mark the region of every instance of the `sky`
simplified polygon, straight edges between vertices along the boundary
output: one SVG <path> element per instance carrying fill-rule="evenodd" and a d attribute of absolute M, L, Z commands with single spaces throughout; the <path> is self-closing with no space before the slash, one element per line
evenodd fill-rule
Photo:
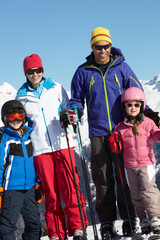
<path fill-rule="evenodd" d="M 99 1 L 95 0 L 67 0 L 0 0 L 0 74 L 0 86 L 5 82 L 11 84 L 17 91 L 26 80 L 23 70 L 23 61 L 26 56 L 36 53 L 41 57 L 44 68 L 44 77 L 50 77 L 55 81 L 61 83 L 66 90 L 70 90 L 70 86 L 73 75 L 79 65 L 85 62 L 85 58 L 91 53 L 90 40 L 92 31 L 97 27 L 103 27 L 109 29 L 113 44 L 113 46 L 121 49 L 127 62 L 140 80 L 151 80 L 156 75 L 160 73 L 160 19 L 159 14 L 160 4 L 160 0 L 155 0 L 151 1 L 147 0 L 109 0 L 103 0 Z"/>

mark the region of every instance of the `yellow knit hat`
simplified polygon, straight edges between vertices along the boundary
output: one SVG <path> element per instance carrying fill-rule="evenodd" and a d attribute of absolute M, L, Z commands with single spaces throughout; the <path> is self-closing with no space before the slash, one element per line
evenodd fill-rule
<path fill-rule="evenodd" d="M 96 42 L 101 40 L 105 40 L 109 42 L 111 45 L 112 48 L 112 42 L 111 37 L 109 32 L 110 31 L 102 27 L 98 27 L 96 28 L 92 31 L 91 42 L 90 40 L 91 47 L 92 49 L 92 45 Z"/>

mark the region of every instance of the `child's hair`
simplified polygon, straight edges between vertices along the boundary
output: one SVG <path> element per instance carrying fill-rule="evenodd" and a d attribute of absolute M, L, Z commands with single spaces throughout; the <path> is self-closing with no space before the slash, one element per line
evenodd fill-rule
<path fill-rule="evenodd" d="M 133 133 L 136 135 L 140 134 L 139 133 L 139 116 L 138 118 L 136 117 L 129 122 L 132 123 L 133 125 Z"/>
<path fill-rule="evenodd" d="M 142 117 L 142 112 L 138 112 L 140 113 L 138 115 L 134 117 L 127 114 L 125 107 L 124 105 L 124 112 L 125 116 L 127 119 L 129 123 L 133 124 L 133 131 L 135 135 L 138 134 L 139 134 L 139 124 Z M 124 104 L 125 106 L 125 101 Z"/>

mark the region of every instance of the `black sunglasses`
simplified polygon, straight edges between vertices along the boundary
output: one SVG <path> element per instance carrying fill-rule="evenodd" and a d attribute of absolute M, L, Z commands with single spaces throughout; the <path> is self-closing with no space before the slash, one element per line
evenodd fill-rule
<path fill-rule="evenodd" d="M 42 72 L 42 68 L 37 68 L 35 69 L 28 69 L 26 72 L 26 74 L 31 75 L 33 75 L 35 71 L 37 74 L 38 74 Z"/>
<path fill-rule="evenodd" d="M 110 44 L 104 45 L 94 45 L 96 44 L 92 45 L 98 50 L 102 50 L 104 48 L 106 51 L 110 46 Z"/>

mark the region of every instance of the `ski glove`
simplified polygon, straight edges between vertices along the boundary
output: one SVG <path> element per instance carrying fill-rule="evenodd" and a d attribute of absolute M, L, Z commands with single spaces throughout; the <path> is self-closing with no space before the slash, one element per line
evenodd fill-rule
<path fill-rule="evenodd" d="M 71 125 L 73 125 L 80 121 L 81 117 L 82 117 L 82 113 L 80 109 L 76 106 L 73 106 L 72 109 L 68 110 L 68 119 Z"/>
<path fill-rule="evenodd" d="M 1 210 L 2 202 L 2 198 L 4 190 L 3 187 L 0 187 L 0 208 Z"/>
<path fill-rule="evenodd" d="M 110 147 L 112 151 L 112 152 L 117 153 L 118 153 L 119 149 L 120 149 L 119 144 L 119 135 L 115 133 L 111 135 L 108 139 Z"/>
<path fill-rule="evenodd" d="M 35 191 L 35 195 L 36 203 L 39 204 L 43 201 L 44 195 L 43 194 L 41 185 L 35 185 L 34 187 Z"/>
<path fill-rule="evenodd" d="M 69 124 L 73 125 L 80 121 L 81 117 L 82 117 L 82 113 L 80 109 L 76 106 L 73 106 L 72 109 L 67 110 L 69 111 L 64 110 L 60 111 L 60 120 L 61 126 L 62 128 L 67 127 L 68 127 Z"/>
<path fill-rule="evenodd" d="M 68 126 L 70 123 L 68 117 L 68 112 L 66 110 L 62 110 L 61 112 L 60 110 L 60 123 L 62 128 L 68 127 Z"/>

